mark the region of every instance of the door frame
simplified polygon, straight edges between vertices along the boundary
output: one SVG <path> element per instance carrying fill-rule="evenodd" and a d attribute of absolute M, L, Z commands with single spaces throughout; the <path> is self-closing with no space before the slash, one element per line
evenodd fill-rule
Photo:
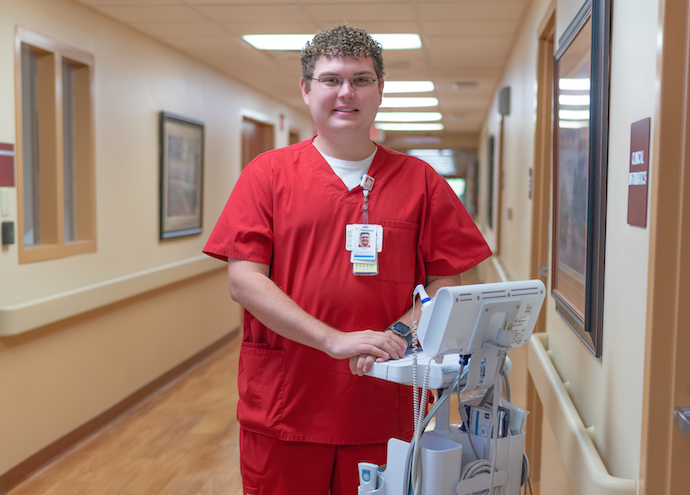
<path fill-rule="evenodd" d="M 538 40 L 537 71 L 537 115 L 535 127 L 534 160 L 531 179 L 531 194 L 532 204 L 529 277 L 533 279 L 540 279 L 547 288 L 550 280 L 548 274 L 550 241 L 549 226 L 551 215 L 551 191 L 553 135 L 552 125 L 553 71 L 556 6 L 552 3 L 537 30 Z M 527 421 L 525 444 L 525 451 L 530 461 L 530 479 L 539 482 L 541 467 L 542 422 L 543 410 L 535 386 L 528 373 L 527 388 L 527 408 L 530 412 Z M 536 323 L 534 332 L 544 332 L 546 328 L 546 315 L 544 311 Z M 547 267 L 546 271 L 541 267 Z"/>

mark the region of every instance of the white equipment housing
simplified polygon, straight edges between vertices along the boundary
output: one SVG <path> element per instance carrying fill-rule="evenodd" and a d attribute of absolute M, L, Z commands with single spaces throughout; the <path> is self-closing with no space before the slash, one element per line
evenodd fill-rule
<path fill-rule="evenodd" d="M 430 366 L 429 389 L 448 389 L 460 372 L 460 357 L 469 358 L 466 377 L 460 392 L 485 391 L 497 382 L 499 361 L 509 349 L 519 347 L 528 341 L 533 331 L 545 297 L 545 287 L 540 280 L 521 281 L 439 288 L 434 298 L 423 306 L 417 334 L 423 353 L 418 356 L 418 375 L 422 374 Z M 437 413 L 435 430 L 423 433 L 421 437 L 423 475 L 421 495 L 459 495 L 475 493 L 493 487 L 502 487 L 502 495 L 519 495 L 524 445 L 524 432 L 494 439 L 472 434 L 473 443 L 480 457 L 494 456 L 490 449 L 495 445 L 495 472 L 460 481 L 461 467 L 476 459 L 468 439 L 468 433 L 449 426 L 450 400 Z M 409 443 L 392 437 L 388 443 L 386 471 L 379 471 L 375 489 L 358 490 L 360 495 L 408 495 L 407 482 L 404 478 Z M 367 375 L 393 382 L 413 385 L 413 357 L 408 356 L 403 359 L 374 364 Z"/>

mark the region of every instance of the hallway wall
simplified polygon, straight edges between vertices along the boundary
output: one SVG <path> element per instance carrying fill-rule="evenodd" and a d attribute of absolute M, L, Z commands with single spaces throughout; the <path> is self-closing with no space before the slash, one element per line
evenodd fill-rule
<path fill-rule="evenodd" d="M 657 37 L 658 1 L 633 0 L 629 2 L 615 2 L 612 19 L 608 179 L 607 193 L 603 355 L 596 359 L 556 311 L 553 297 L 548 296 L 545 305 L 549 349 L 552 358 L 586 426 L 592 428 L 595 443 L 612 475 L 623 478 L 639 479 L 642 400 L 649 229 L 627 225 L 628 179 L 631 123 L 654 115 Z M 498 135 L 499 117 L 497 107 L 498 92 L 502 86 L 511 86 L 511 114 L 505 118 L 504 166 L 505 174 L 501 235 L 507 242 L 501 245 L 501 262 L 510 279 L 528 278 L 531 205 L 527 197 L 527 174 L 532 162 L 536 108 L 536 65 L 538 28 L 552 3 L 547 0 L 535 0 L 523 23 L 521 33 L 510 57 L 502 82 L 496 92 L 496 103 L 488 116 L 480 141 L 480 156 L 486 156 L 486 142 L 490 134 Z M 557 0 L 555 45 L 583 5 L 583 0 Z M 551 472 L 542 471 L 542 484 L 549 486 L 559 485 L 548 476 L 564 476 L 563 472 L 556 469 Z M 542 457 L 557 455 L 552 446 L 546 445 Z M 488 176 L 485 164 L 481 172 L 484 185 Z M 654 180 L 654 162 L 650 167 L 651 180 Z M 506 218 L 509 207 L 512 211 L 512 221 Z"/>
<path fill-rule="evenodd" d="M 277 126 L 282 113 L 286 118 L 283 130 L 276 128 L 276 146 L 288 145 L 288 129 L 300 129 L 301 139 L 311 137 L 311 119 L 305 114 L 279 104 L 178 52 L 70 0 L 0 0 L 0 143 L 15 143 L 15 27 L 21 27 L 93 54 L 95 61 L 95 136 L 98 252 L 45 262 L 18 264 L 16 244 L 0 250 L 0 307 L 4 309 L 198 257 L 240 172 L 242 114 L 257 115 Z M 15 336 L 0 339 L 0 475 L 124 398 L 240 325 L 240 308 L 229 299 L 224 263 L 217 262 L 218 268 L 186 280 Z M 203 233 L 174 240 L 158 241 L 158 112 L 163 109 L 205 122 L 205 151 Z M 10 197 L 11 213 L 2 220 L 17 221 L 15 188 L 3 188 Z"/>

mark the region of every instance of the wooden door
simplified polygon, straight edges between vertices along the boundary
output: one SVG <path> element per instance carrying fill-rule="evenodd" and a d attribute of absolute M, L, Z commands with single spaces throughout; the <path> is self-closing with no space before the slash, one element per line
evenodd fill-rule
<path fill-rule="evenodd" d="M 274 148 L 274 126 L 245 117 L 244 116 L 242 126 L 242 169 L 248 165 L 255 157 L 264 152 Z"/>
<path fill-rule="evenodd" d="M 660 10 L 663 39 L 657 79 L 660 83 L 654 127 L 654 135 L 650 182 L 650 250 L 645 355 L 640 488 L 640 495 L 666 495 L 686 493 L 690 490 L 690 439 L 673 421 L 673 409 L 680 406 L 690 407 L 690 325 L 685 315 L 690 295 L 690 151 L 687 146 L 690 141 L 690 0 L 660 0 Z"/>
<path fill-rule="evenodd" d="M 548 288 L 549 242 L 549 221 L 551 213 L 550 193 L 551 189 L 552 149 L 553 138 L 552 131 L 553 66 L 555 21 L 555 9 L 551 9 L 545 18 L 539 33 L 537 69 L 537 117 L 535 129 L 535 148 L 533 169 L 531 171 L 531 187 L 530 192 L 532 203 L 531 232 L 530 279 L 540 279 Z M 541 466 L 542 424 L 542 406 L 532 379 L 528 376 L 527 395 L 527 407 L 530 411 L 526 430 L 525 449 L 531 464 L 531 479 L 538 481 L 540 477 Z M 544 332 L 546 327 L 546 314 L 544 310 L 535 327 L 535 332 Z"/>

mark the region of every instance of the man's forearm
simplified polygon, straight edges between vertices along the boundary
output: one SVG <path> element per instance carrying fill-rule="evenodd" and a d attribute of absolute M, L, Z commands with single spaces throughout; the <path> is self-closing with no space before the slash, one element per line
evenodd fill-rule
<path fill-rule="evenodd" d="M 336 359 L 345 359 L 366 351 L 384 359 L 403 357 L 405 348 L 403 340 L 389 332 L 366 330 L 355 332 L 343 332 L 328 325 L 309 314 L 279 288 L 269 277 L 270 268 L 266 265 L 248 261 L 231 259 L 228 263 L 228 274 L 231 297 L 245 308 L 264 325 L 276 333 L 288 339 L 321 351 Z"/>

